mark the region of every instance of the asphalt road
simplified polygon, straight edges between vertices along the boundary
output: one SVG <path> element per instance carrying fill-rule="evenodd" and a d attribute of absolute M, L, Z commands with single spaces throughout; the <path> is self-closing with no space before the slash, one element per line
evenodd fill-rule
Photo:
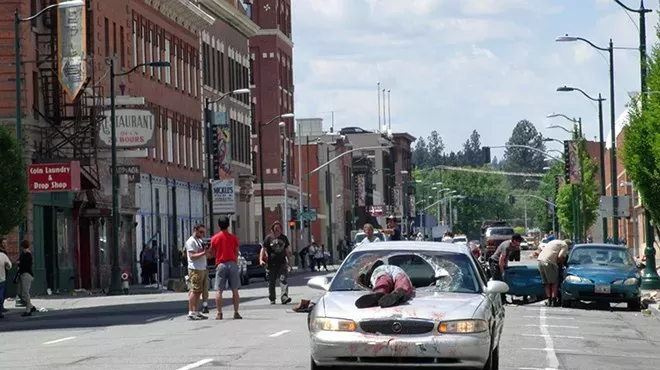
<path fill-rule="evenodd" d="M 290 307 L 269 304 L 265 285 L 256 282 L 241 290 L 243 320 L 213 320 L 190 322 L 185 319 L 185 294 L 172 293 L 138 296 L 86 298 L 43 301 L 46 307 L 59 308 L 27 318 L 20 318 L 15 311 L 0 323 L 0 369 L 125 369 L 183 370 L 198 369 L 309 369 L 309 354 L 306 315 L 293 313 Z M 627 311 L 623 306 L 604 310 L 592 307 L 573 309 L 547 308 L 539 302 L 526 305 L 508 305 L 504 334 L 501 344 L 501 369 L 589 369 L 656 369 L 660 354 L 660 322 L 657 318 Z M 291 279 L 291 291 L 294 302 L 304 297 L 315 297 L 319 294 L 303 285 L 311 275 L 299 275 Z M 525 254 L 522 262 L 533 263 Z M 225 306 L 225 316 L 229 316 L 231 309 Z"/>

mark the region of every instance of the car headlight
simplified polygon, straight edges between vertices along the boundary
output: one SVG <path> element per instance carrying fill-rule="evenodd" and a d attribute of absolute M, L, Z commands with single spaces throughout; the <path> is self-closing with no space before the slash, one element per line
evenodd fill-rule
<path fill-rule="evenodd" d="M 316 331 L 328 331 L 351 332 L 356 331 L 357 325 L 354 321 L 345 319 L 329 318 L 314 318 L 311 323 L 311 330 Z"/>
<path fill-rule="evenodd" d="M 450 334 L 470 334 L 483 332 L 488 330 L 488 326 L 486 320 L 460 320 L 454 321 L 441 322 L 438 327 L 438 331 L 441 333 Z"/>
<path fill-rule="evenodd" d="M 639 281 L 637 278 L 633 277 L 623 280 L 618 280 L 613 282 L 613 284 L 633 285 L 637 285 Z"/>
<path fill-rule="evenodd" d="M 568 275 L 565 279 L 565 281 L 573 283 L 593 283 L 593 281 L 589 279 L 580 277 L 575 275 Z"/>

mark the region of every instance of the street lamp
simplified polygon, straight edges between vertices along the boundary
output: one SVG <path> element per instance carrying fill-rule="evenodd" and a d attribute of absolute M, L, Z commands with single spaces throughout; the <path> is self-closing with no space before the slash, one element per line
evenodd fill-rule
<path fill-rule="evenodd" d="M 606 197 L 605 172 L 605 153 L 604 155 L 605 147 L 604 129 L 603 118 L 603 103 L 606 99 L 599 93 L 598 98 L 594 98 L 581 89 L 574 87 L 564 86 L 557 88 L 557 92 L 571 92 L 575 91 L 579 92 L 589 100 L 598 102 L 599 132 L 599 141 L 600 169 L 601 195 Z M 607 241 L 607 217 L 602 217 L 602 231 L 603 241 Z"/>
<path fill-rule="evenodd" d="M 286 122 L 280 121 L 278 125 L 280 129 L 282 138 L 282 142 L 283 154 L 281 170 L 282 170 L 283 190 L 284 190 L 283 195 L 283 221 L 288 223 L 288 157 L 288 146 L 286 141 L 287 137 L 285 127 L 286 129 Z M 288 228 L 284 228 L 283 234 L 288 237 Z"/>
<path fill-rule="evenodd" d="M 597 50 L 609 52 L 609 74 L 610 94 L 611 146 L 610 154 L 611 162 L 611 179 L 618 179 L 617 172 L 616 143 L 616 129 L 615 106 L 614 77 L 614 46 L 611 37 L 607 48 L 600 47 L 588 40 L 584 38 L 565 35 L 566 36 L 561 36 L 556 39 L 557 42 L 570 42 L 581 41 L 586 43 Z M 613 240 L 618 241 L 619 236 L 618 223 L 618 219 L 617 215 L 618 211 L 618 186 L 611 186 L 613 202 Z M 612 180 L 612 184 L 616 184 L 616 180 Z"/>
<path fill-rule="evenodd" d="M 16 94 L 16 135 L 19 147 L 19 153 L 23 154 L 22 116 L 22 99 L 21 92 L 22 88 L 21 67 L 20 38 L 20 23 L 30 21 L 39 17 L 49 10 L 56 8 L 63 9 L 77 7 L 84 7 L 86 3 L 82 0 L 69 0 L 47 6 L 37 13 L 26 18 L 21 18 L 18 7 L 15 11 L 14 16 L 14 34 L 15 66 L 16 80 L 15 84 Z M 19 224 L 19 243 L 24 238 L 24 221 Z"/>
<path fill-rule="evenodd" d="M 115 73 L 114 68 L 114 58 L 109 58 L 110 70 L 110 97 L 111 115 L 110 119 L 111 125 L 111 149 L 112 205 L 113 235 L 113 258 L 111 272 L 111 283 L 109 291 L 110 294 L 121 294 L 122 290 L 121 285 L 119 259 L 119 241 L 120 227 L 119 194 L 119 180 L 117 172 L 116 118 L 115 87 L 115 77 L 125 76 L 144 66 L 155 67 L 170 67 L 170 63 L 161 61 L 139 64 L 125 72 L 119 73 Z M 160 265 L 160 253 L 158 264 Z"/>
<path fill-rule="evenodd" d="M 259 167 L 260 189 L 261 207 L 262 229 L 262 235 L 265 239 L 267 229 L 266 225 L 265 206 L 265 196 L 263 172 L 263 157 L 262 132 L 262 128 L 267 126 L 275 121 L 279 119 L 292 118 L 295 116 L 294 113 L 285 113 L 276 116 L 264 124 L 260 123 L 259 124 L 258 140 L 259 160 Z"/>
<path fill-rule="evenodd" d="M 569 130 L 562 126 L 558 125 L 548 125 L 547 124 L 546 129 L 560 129 L 570 134 L 574 133 L 570 130 Z M 562 144 L 564 143 L 562 142 L 561 142 Z"/>
<path fill-rule="evenodd" d="M 212 172 L 213 160 L 218 160 L 217 158 L 213 159 L 211 153 L 212 143 L 211 145 L 213 121 L 211 105 L 217 103 L 230 95 L 249 94 L 251 89 L 247 88 L 242 88 L 223 94 L 215 100 L 211 101 L 207 98 L 205 100 L 205 104 L 204 115 L 206 123 L 205 126 L 205 144 L 207 156 L 206 160 L 207 162 L 207 169 L 208 185 L 207 196 L 209 219 L 209 226 L 210 235 L 214 235 L 213 208 L 213 194 L 212 183 L 216 174 Z"/>
<path fill-rule="evenodd" d="M 543 141 L 546 142 L 551 142 L 553 141 L 563 145 L 563 141 L 560 140 L 555 138 L 544 138 Z"/>

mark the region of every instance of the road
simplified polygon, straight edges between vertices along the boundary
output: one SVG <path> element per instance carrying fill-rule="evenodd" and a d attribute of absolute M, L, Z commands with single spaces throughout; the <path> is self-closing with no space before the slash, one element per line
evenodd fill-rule
<path fill-rule="evenodd" d="M 165 370 L 216 369 L 309 369 L 309 354 L 306 315 L 291 312 L 291 306 L 269 305 L 265 284 L 255 282 L 241 291 L 243 320 L 203 321 L 192 322 L 185 319 L 185 294 L 171 293 L 137 296 L 68 299 L 72 302 L 46 301 L 45 305 L 82 308 L 60 309 L 21 319 L 14 312 L 0 323 L 0 368 L 4 370 L 23 369 L 154 369 Z M 501 369 L 589 369 L 656 369 L 660 354 L 660 321 L 654 317 L 616 307 L 609 310 L 548 308 L 538 302 L 525 305 L 508 305 L 504 334 L 501 344 Z M 292 276 L 291 290 L 294 303 L 304 297 L 316 297 L 319 293 L 304 286 L 311 274 Z M 231 313 L 231 308 L 225 307 L 225 317 Z M 522 262 L 532 263 L 525 254 Z"/>

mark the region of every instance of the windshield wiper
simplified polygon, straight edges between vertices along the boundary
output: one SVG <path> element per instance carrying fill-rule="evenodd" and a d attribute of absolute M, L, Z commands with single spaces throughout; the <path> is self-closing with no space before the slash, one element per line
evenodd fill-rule
<path fill-rule="evenodd" d="M 335 292 L 338 291 L 368 291 L 367 289 L 359 288 L 342 288 L 338 289 L 332 289 L 331 291 Z"/>

